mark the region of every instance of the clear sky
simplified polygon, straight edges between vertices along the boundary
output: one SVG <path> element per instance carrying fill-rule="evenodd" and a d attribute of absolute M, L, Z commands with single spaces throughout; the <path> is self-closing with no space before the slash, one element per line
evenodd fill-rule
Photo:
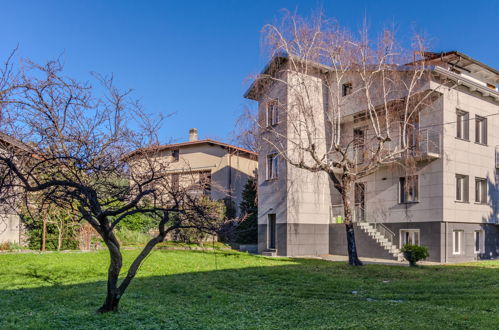
<path fill-rule="evenodd" d="M 395 23 L 401 37 L 408 37 L 413 30 L 424 34 L 430 39 L 433 51 L 459 50 L 495 68 L 499 68 L 499 0 L 382 1 L 352 0 L 293 1 L 238 0 L 228 1 L 113 1 L 95 0 L 25 1 L 0 0 L 0 59 L 4 59 L 13 48 L 19 45 L 19 54 L 40 62 L 55 58 L 64 52 L 67 75 L 87 81 L 90 70 L 105 74 L 113 73 L 120 87 L 133 89 L 149 112 L 175 113 L 173 117 L 166 120 L 160 135 L 163 142 L 187 140 L 189 127 L 197 127 L 201 138 L 211 138 L 231 142 L 235 119 L 243 107 L 251 103 L 241 97 L 249 85 L 248 77 L 259 72 L 266 62 L 260 50 L 260 30 L 265 23 L 273 22 L 282 8 L 296 10 L 303 16 L 322 6 L 328 17 L 335 17 L 342 24 L 356 31 L 366 16 L 372 31 L 378 30 L 385 25 Z"/>

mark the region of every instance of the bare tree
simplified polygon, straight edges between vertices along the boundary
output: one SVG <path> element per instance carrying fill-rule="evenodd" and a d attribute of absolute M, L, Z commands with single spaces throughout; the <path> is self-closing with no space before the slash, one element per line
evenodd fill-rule
<path fill-rule="evenodd" d="M 260 143 L 277 153 L 291 166 L 317 173 L 326 173 L 335 190 L 339 193 L 343 210 L 348 244 L 349 265 L 362 265 L 357 255 L 354 231 L 354 192 L 355 182 L 374 173 L 382 166 L 398 164 L 408 169 L 422 144 L 418 122 L 419 114 L 430 106 L 436 93 L 428 88 L 430 73 L 424 60 L 424 43 L 422 37 L 414 36 L 410 47 L 403 47 L 390 29 L 382 31 L 378 38 L 371 39 L 365 25 L 357 36 L 336 22 L 321 15 L 310 18 L 303 18 L 287 12 L 280 23 L 266 25 L 263 29 L 263 44 L 270 61 L 265 71 L 256 78 L 248 97 L 260 101 L 260 115 L 257 119 Z M 275 90 L 285 91 L 285 96 L 276 101 Z M 268 122 L 273 120 L 274 112 L 279 113 L 278 126 Z M 363 130 L 353 130 L 353 123 L 364 124 Z"/>
<path fill-rule="evenodd" d="M 163 241 L 169 232 L 178 228 L 191 228 L 211 232 L 216 231 L 221 222 L 198 199 L 190 190 L 174 186 L 167 175 L 168 163 L 158 161 L 155 153 L 147 152 L 157 144 L 158 121 L 152 119 L 144 112 L 139 103 L 130 98 L 130 90 L 122 92 L 115 87 L 113 78 L 93 74 L 98 84 L 81 83 L 64 75 L 60 61 L 53 61 L 41 66 L 28 60 L 23 60 L 17 72 L 8 62 L 0 80 L 0 106 L 4 120 L 0 123 L 2 131 L 15 137 L 29 147 L 23 150 L 11 150 L 0 154 L 0 165 L 2 169 L 0 189 L 19 197 L 15 200 L 29 200 L 30 195 L 42 196 L 44 201 L 64 208 L 80 219 L 87 221 L 102 238 L 110 253 L 110 261 L 105 302 L 97 311 L 104 312 L 117 310 L 120 300 L 145 258 L 159 242 Z M 146 214 L 156 219 L 158 224 L 157 235 L 148 242 L 130 266 L 124 279 L 120 282 L 119 275 L 123 265 L 120 244 L 113 230 L 125 217 L 138 213 Z M 173 216 L 178 214 L 191 216 Z"/>

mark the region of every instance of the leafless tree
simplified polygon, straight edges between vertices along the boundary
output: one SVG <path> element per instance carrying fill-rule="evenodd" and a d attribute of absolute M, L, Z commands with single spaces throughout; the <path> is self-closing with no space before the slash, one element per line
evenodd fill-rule
<path fill-rule="evenodd" d="M 59 60 L 40 65 L 23 59 L 18 67 L 7 62 L 0 78 L 0 108 L 2 112 L 1 131 L 17 138 L 27 148 L 20 150 L 12 150 L 0 153 L 0 166 L 2 170 L 0 190 L 13 192 L 17 200 L 29 200 L 29 196 L 34 194 L 43 196 L 44 201 L 64 208 L 80 219 L 87 221 L 102 238 L 110 253 L 106 299 L 99 312 L 115 311 L 123 295 L 145 258 L 159 242 L 163 241 L 169 232 L 178 228 L 193 228 L 214 233 L 221 223 L 212 212 L 202 204 L 191 190 L 173 185 L 168 175 L 168 162 L 161 162 L 154 152 L 143 152 L 157 145 L 158 120 L 154 120 L 144 112 L 139 103 L 132 99 L 130 90 L 122 92 L 116 88 L 112 76 L 92 75 L 98 84 L 81 83 L 64 75 L 63 68 Z M 120 282 L 119 275 L 123 265 L 120 244 L 113 230 L 125 217 L 140 213 L 158 219 L 157 235 L 148 242 L 130 266 L 125 277 Z M 180 214 L 197 216 L 172 216 Z"/>
<path fill-rule="evenodd" d="M 374 173 L 382 166 L 396 163 L 407 169 L 422 142 L 418 122 L 419 114 L 431 105 L 436 93 L 428 88 L 429 71 L 423 58 L 425 45 L 422 37 L 414 36 L 410 47 L 402 47 L 392 30 L 383 30 L 377 38 L 371 39 L 366 25 L 356 35 L 336 22 L 321 15 L 310 18 L 305 18 L 286 12 L 280 23 L 264 25 L 262 43 L 270 61 L 265 71 L 256 77 L 250 97 L 259 101 L 261 105 L 260 116 L 257 120 L 260 142 L 279 154 L 289 165 L 312 172 L 325 173 L 341 197 L 348 244 L 349 264 L 362 265 L 357 255 L 354 231 L 354 213 L 353 197 L 355 182 Z M 269 122 L 274 107 L 279 114 L 278 125 Z M 285 91 L 285 96 L 276 102 L 275 90 Z M 364 129 L 353 130 L 353 123 L 363 123 Z"/>

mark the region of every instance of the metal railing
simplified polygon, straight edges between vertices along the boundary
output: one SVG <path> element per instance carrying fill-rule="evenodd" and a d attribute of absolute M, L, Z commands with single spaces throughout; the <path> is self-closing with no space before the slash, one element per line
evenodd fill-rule
<path fill-rule="evenodd" d="M 342 223 L 344 220 L 344 210 L 343 205 L 339 204 L 336 204 L 331 206 L 331 222 L 334 223 Z M 365 222 L 366 220 L 366 212 L 365 207 L 363 207 L 360 203 L 356 203 L 352 211 L 353 211 L 352 218 L 353 222 Z"/>
<path fill-rule="evenodd" d="M 395 235 L 387 226 L 381 223 L 373 223 L 374 226 L 377 231 L 392 244 L 393 244 L 394 239 Z"/>
<path fill-rule="evenodd" d="M 391 244 L 393 244 L 395 236 L 395 233 L 388 228 L 384 223 L 373 222 L 368 224 L 372 225 L 376 229 L 378 233 L 384 237 Z M 344 213 L 343 204 L 331 205 L 331 223 L 342 223 L 344 220 Z M 353 222 L 358 223 L 367 223 L 366 210 L 360 203 L 356 203 L 353 212 Z"/>

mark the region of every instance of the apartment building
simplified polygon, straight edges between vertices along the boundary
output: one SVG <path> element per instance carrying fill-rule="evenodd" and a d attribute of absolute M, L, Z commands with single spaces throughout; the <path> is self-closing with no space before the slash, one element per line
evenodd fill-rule
<path fill-rule="evenodd" d="M 425 53 L 426 70 L 431 71 L 421 91 L 436 91 L 435 96 L 428 108 L 421 112 L 415 121 L 411 134 L 416 157 L 413 171 L 410 176 L 399 166 L 382 166 L 374 173 L 356 182 L 353 196 L 355 203 L 355 232 L 359 256 L 392 259 L 400 258 L 400 249 L 406 242 L 429 247 L 430 261 L 451 262 L 496 258 L 499 254 L 499 106 L 499 71 L 457 51 L 441 53 Z M 325 173 L 313 173 L 289 164 L 274 148 L 278 141 L 261 148 L 259 156 L 259 215 L 258 219 L 259 251 L 284 256 L 347 255 L 345 228 L 340 222 L 343 212 L 339 196 Z M 256 80 L 245 94 L 246 98 L 257 101 L 260 118 L 288 138 L 293 129 L 288 111 L 282 111 L 301 89 L 289 88 L 289 84 L 266 83 Z M 343 130 L 360 139 L 370 131 L 369 122 L 356 116 L 363 110 L 351 95 L 352 105 L 345 114 Z M 317 85 L 314 110 L 318 115 L 316 119 L 316 131 L 325 130 L 324 117 L 327 105 L 319 76 L 310 76 L 309 80 Z M 263 74 L 268 75 L 282 74 L 279 79 L 293 79 L 293 73 L 286 57 L 275 57 L 265 68 Z M 347 97 L 355 87 L 355 77 L 341 85 L 343 95 Z M 444 85 L 443 81 L 452 83 Z"/>
<path fill-rule="evenodd" d="M 12 196 L 6 195 L 3 191 L 0 195 L 0 243 L 4 243 L 6 242 L 19 244 L 21 241 L 22 231 L 20 218 L 16 211 L 16 204 Z M 0 153 L 5 154 L 14 153 L 19 150 L 28 151 L 28 147 L 14 138 L 4 133 L 0 132 Z"/>
<path fill-rule="evenodd" d="M 141 155 L 146 155 L 149 151 L 161 163 L 166 164 L 164 168 L 172 185 L 188 189 L 195 193 L 203 194 L 215 200 L 226 200 L 235 207 L 236 212 L 238 212 L 244 186 L 250 178 L 255 177 L 257 169 L 257 155 L 252 151 L 232 145 L 209 139 L 198 139 L 198 130 L 194 128 L 189 130 L 189 140 L 185 142 L 163 145 L 145 150 L 141 150 Z"/>

